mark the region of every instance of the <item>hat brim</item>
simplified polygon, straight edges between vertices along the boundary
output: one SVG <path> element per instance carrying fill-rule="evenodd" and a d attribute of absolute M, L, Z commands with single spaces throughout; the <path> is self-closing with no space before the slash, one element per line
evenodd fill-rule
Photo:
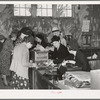
<path fill-rule="evenodd" d="M 51 41 L 51 44 L 54 44 L 52 43 L 56 41 L 57 42 L 58 42 L 56 39 L 55 41 Z"/>
<path fill-rule="evenodd" d="M 51 31 L 53 32 L 60 31 L 58 30 L 53 30 L 55 31 Z"/>
<path fill-rule="evenodd" d="M 55 42 L 56 41 L 58 42 L 59 40 L 52 40 L 51 43 Z"/>

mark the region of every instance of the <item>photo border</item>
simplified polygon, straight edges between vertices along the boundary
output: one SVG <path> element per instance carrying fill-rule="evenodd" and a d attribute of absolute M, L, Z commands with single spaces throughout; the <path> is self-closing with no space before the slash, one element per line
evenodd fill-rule
<path fill-rule="evenodd" d="M 76 99 L 81 100 L 85 100 L 89 99 L 93 100 L 100 99 L 100 91 L 98 90 L 81 90 L 83 91 L 79 90 L 0 90 L 0 99 L 9 100 L 13 99 L 14 100 L 21 100 L 19 99 L 23 100 L 21 99 L 27 100 L 32 99 L 32 100 L 36 99 L 39 100 L 43 99 L 50 100 L 54 99 L 56 100 L 60 99 L 65 100 L 69 99 L 67 100 L 76 100 L 74 99 L 78 100 Z M 50 3 L 50 1 L 55 2 L 53 3 L 58 2 L 59 2 L 59 3 L 63 1 L 66 2 L 74 2 L 72 3 L 76 2 L 75 5 L 76 3 L 79 4 L 85 4 L 88 2 L 86 1 L 93 3 L 92 4 L 99 4 L 96 1 L 98 1 L 99 1 L 99 3 L 100 5 L 100 1 L 99 0 L 95 0 L 95 1 L 94 0 L 53 0 L 55 1 L 51 0 L 33 0 L 35 1 L 31 0 L 1 0 L 0 3 L 1 5 L 1 3 L 3 4 L 7 2 L 12 4 L 14 2 L 19 3 L 20 1 L 22 2 L 26 1 L 24 2 L 28 2 L 31 1 L 31 3 L 35 3 L 35 2 L 37 3 L 41 1 L 43 3 L 45 1 L 46 1 L 45 4 L 46 2 Z M 79 2 L 81 3 L 77 3 L 78 2 Z M 84 3 L 82 2 L 84 1 Z M 92 2 L 94 2 L 96 3 L 94 3 Z"/>

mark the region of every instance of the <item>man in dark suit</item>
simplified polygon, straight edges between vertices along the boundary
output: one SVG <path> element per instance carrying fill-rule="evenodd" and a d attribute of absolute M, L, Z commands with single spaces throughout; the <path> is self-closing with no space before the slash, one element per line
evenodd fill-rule
<path fill-rule="evenodd" d="M 54 48 L 54 51 L 51 51 L 50 54 L 50 59 L 52 59 L 52 63 L 55 64 L 60 64 L 65 60 L 72 60 L 74 57 L 74 55 L 69 53 L 68 49 L 66 48 L 68 47 L 66 47 L 60 43 L 60 37 L 56 36 L 53 36 L 52 40 L 52 44 Z M 62 75 L 67 71 L 67 67 L 61 66 L 59 66 L 61 67 L 57 69 L 57 72 L 59 75 L 59 77 L 57 78 L 62 79 Z"/>
<path fill-rule="evenodd" d="M 90 67 L 88 61 L 86 57 L 83 53 L 84 52 L 82 52 L 79 50 L 77 42 L 73 41 L 72 40 L 69 44 L 69 46 L 71 50 L 68 51 L 73 54 L 74 54 L 74 60 L 76 61 L 75 65 L 82 68 L 82 71 L 90 71 Z"/>
<path fill-rule="evenodd" d="M 75 58 L 76 64 L 74 65 L 78 65 L 76 66 L 82 67 L 82 71 L 90 71 L 90 67 L 87 59 L 83 53 L 79 50 L 76 52 L 76 57 Z"/>
<path fill-rule="evenodd" d="M 60 42 L 60 37 L 56 36 L 53 36 L 52 40 L 52 44 L 54 47 L 54 51 L 51 51 L 50 54 L 50 59 L 53 59 L 53 63 L 55 64 L 59 64 L 63 62 L 62 61 L 65 59 L 68 60 L 72 60 L 74 56 L 73 54 L 70 54 L 67 48 L 68 47 L 63 46 Z"/>

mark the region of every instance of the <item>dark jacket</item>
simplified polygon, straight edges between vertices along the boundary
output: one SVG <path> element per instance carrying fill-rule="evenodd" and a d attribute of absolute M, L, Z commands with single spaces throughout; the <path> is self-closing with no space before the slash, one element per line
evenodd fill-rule
<path fill-rule="evenodd" d="M 50 59 L 51 59 L 55 60 L 53 61 L 55 64 L 59 64 L 62 63 L 62 62 L 64 59 L 71 60 L 73 59 L 74 55 L 69 53 L 67 48 L 61 44 L 60 45 L 60 46 L 58 50 L 55 48 L 53 52 L 51 50 L 50 55 Z"/>
<path fill-rule="evenodd" d="M 76 63 L 77 66 L 82 67 L 82 70 L 85 71 L 90 71 L 90 67 L 86 57 L 85 56 L 79 49 L 76 54 L 76 55 L 75 59 Z"/>

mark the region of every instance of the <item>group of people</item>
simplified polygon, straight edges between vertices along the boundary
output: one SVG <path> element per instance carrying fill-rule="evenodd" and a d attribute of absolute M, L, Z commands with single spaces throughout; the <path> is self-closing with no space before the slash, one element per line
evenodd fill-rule
<path fill-rule="evenodd" d="M 5 38 L 5 37 L 1 35 L 3 42 L 1 42 L 2 49 L 0 53 L 0 71 L 1 77 L 5 86 L 9 85 L 16 89 L 16 88 L 20 89 L 23 88 L 28 89 L 29 87 L 29 82 L 28 71 L 28 67 L 37 66 L 34 63 L 30 62 L 29 61 L 29 50 L 34 44 L 34 37 L 31 35 L 33 34 L 32 30 L 28 27 L 24 27 L 19 31 L 12 31 L 11 35 L 7 38 Z M 8 78 L 7 76 L 11 76 L 10 75 L 12 76 Z"/>
<path fill-rule="evenodd" d="M 89 67 L 87 60 L 83 53 L 78 49 L 78 45 L 76 40 L 72 39 L 72 40 L 68 42 L 64 37 L 64 36 L 59 29 L 56 28 L 56 29 L 52 31 L 53 36 L 52 37 L 50 42 L 48 42 L 48 37 L 45 35 L 41 33 L 36 34 L 28 27 L 24 27 L 19 31 L 13 31 L 7 39 L 3 36 L 1 34 L 0 39 L 0 74 L 2 75 L 1 79 L 2 78 L 4 85 L 8 85 L 9 82 L 11 87 L 12 86 L 13 89 L 29 89 L 30 84 L 29 82 L 28 69 L 31 67 L 38 67 L 36 64 L 29 60 L 31 59 L 30 54 L 30 48 L 32 48 L 32 50 L 36 49 L 36 48 L 42 51 L 46 49 L 47 50 L 49 51 L 49 59 L 51 59 L 52 64 L 59 64 L 63 62 L 65 60 L 75 60 L 76 62 L 75 64 L 80 67 L 82 67 L 83 72 L 84 71 L 88 71 L 90 70 Z M 7 76 L 9 76 L 10 74 L 11 78 L 8 83 Z M 49 46 L 49 50 L 48 48 Z"/>
<path fill-rule="evenodd" d="M 80 67 L 82 71 L 90 71 L 90 67 L 88 61 L 86 57 L 83 53 L 83 52 L 80 51 L 79 46 L 77 40 L 72 37 L 69 41 L 66 41 L 64 37 L 63 35 L 62 37 L 62 34 L 59 29 L 55 29 L 57 30 L 53 31 L 54 36 L 53 36 L 51 40 L 51 44 L 53 45 L 54 49 L 55 50 L 52 50 L 48 53 L 50 53 L 50 59 L 52 59 L 50 63 L 53 65 L 56 64 L 60 64 L 64 62 L 68 61 L 72 60 L 70 61 L 75 61 L 74 67 L 75 66 L 76 66 Z M 62 75 L 67 71 L 68 67 L 64 65 L 65 66 L 61 65 L 59 69 L 57 71 L 59 75 L 60 73 L 60 79 L 62 79 Z"/>

